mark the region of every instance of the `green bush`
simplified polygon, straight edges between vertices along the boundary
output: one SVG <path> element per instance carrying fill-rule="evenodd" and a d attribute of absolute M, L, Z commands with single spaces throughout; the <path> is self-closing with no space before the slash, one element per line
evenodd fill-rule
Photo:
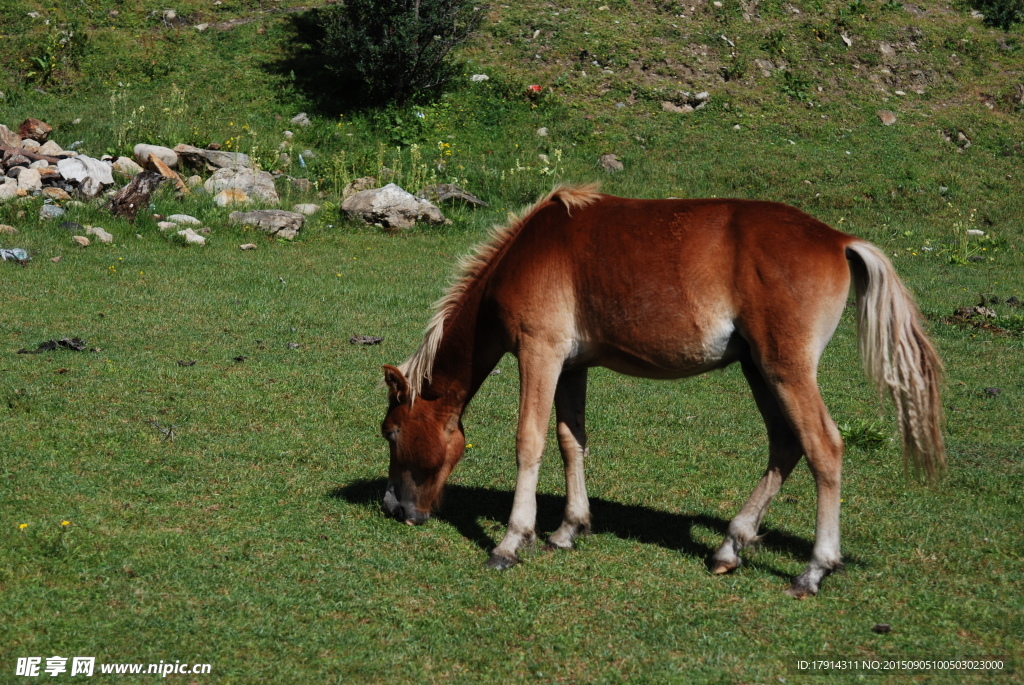
<path fill-rule="evenodd" d="M 998 27 L 1008 31 L 1014 23 L 1024 21 L 1024 0 L 971 0 L 971 4 L 975 9 L 983 14 L 987 25 Z"/>
<path fill-rule="evenodd" d="M 417 96 L 435 92 L 455 75 L 456 68 L 449 56 L 452 49 L 467 40 L 483 18 L 483 9 L 465 0 L 346 0 L 345 4 L 326 8 L 319 13 L 323 34 L 320 45 L 326 68 L 340 77 L 339 87 L 352 89 L 353 99 L 361 104 L 374 105 L 389 103 L 403 104 Z"/>

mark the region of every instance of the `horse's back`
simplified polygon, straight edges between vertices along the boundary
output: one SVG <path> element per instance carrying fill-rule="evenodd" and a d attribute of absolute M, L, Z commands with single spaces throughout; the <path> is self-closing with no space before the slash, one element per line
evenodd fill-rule
<path fill-rule="evenodd" d="M 640 200 L 601 196 L 596 202 L 570 212 L 555 201 L 537 209 L 503 259 L 495 290 L 512 327 L 551 328 L 549 335 L 562 331 L 577 337 L 576 354 L 582 363 L 599 363 L 627 373 L 660 376 L 690 375 L 731 362 L 750 335 L 786 325 L 809 331 L 814 339 L 830 337 L 850 283 L 844 248 L 852 239 L 788 205 L 744 200 Z"/>

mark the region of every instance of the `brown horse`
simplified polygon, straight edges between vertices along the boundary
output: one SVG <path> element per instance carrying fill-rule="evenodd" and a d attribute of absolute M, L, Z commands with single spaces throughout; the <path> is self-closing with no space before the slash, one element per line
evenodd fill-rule
<path fill-rule="evenodd" d="M 534 540 L 538 474 L 552 404 L 556 411 L 558 441 L 565 466 L 567 501 L 562 524 L 548 539 L 553 548 L 571 548 L 575 537 L 590 530 L 590 516 L 582 463 L 587 454 L 584 415 L 588 367 L 600 365 L 628 375 L 667 379 L 691 376 L 739 361 L 768 430 L 768 466 L 758 485 L 729 526 L 726 538 L 712 559 L 715 574 L 738 568 L 741 549 L 755 541 L 762 516 L 801 456 L 806 456 L 816 484 L 818 501 L 814 553 L 806 570 L 794 579 L 788 593 L 798 597 L 816 594 L 823 577 L 841 565 L 839 524 L 842 439 L 819 394 L 816 373 L 819 358 L 838 325 L 852 280 L 856 292 L 860 351 L 868 374 L 891 395 L 898 413 L 905 462 L 935 478 L 945 464 L 939 389 L 942 363 L 921 328 L 917 306 L 878 247 L 835 230 L 790 206 L 743 200 L 637 200 L 601 195 L 594 186 L 560 187 L 503 228 L 461 264 L 461 274 L 438 303 L 420 348 L 399 368 L 384 366 L 390 406 L 381 429 L 390 446 L 389 481 L 383 504 L 392 515 L 411 524 L 424 522 L 439 500 L 443 485 L 465 449 L 462 412 L 506 351 L 519 358 L 520 409 L 516 443 L 518 477 L 508 530 L 487 563 L 498 569 L 517 564 L 517 549 Z"/>

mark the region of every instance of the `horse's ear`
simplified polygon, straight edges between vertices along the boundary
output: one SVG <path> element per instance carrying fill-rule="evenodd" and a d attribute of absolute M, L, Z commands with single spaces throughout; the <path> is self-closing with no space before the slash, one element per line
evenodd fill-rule
<path fill-rule="evenodd" d="M 389 400 L 394 403 L 401 404 L 407 401 L 410 395 L 408 382 L 400 370 L 394 366 L 386 365 L 383 368 L 385 382 L 389 390 Z"/>

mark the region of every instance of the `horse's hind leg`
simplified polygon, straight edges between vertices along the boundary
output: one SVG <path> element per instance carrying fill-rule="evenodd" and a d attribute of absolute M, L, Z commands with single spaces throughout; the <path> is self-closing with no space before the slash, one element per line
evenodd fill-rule
<path fill-rule="evenodd" d="M 712 571 L 717 574 L 726 573 L 735 569 L 741 564 L 739 553 L 743 548 L 758 540 L 759 525 L 771 502 L 803 454 L 800 442 L 790 425 L 777 399 L 752 361 L 744 360 L 741 365 L 752 391 L 755 401 L 767 427 L 769 446 L 769 456 L 767 468 L 760 481 L 740 511 L 731 521 L 726 538 L 712 559 Z"/>
<path fill-rule="evenodd" d="M 588 533 L 590 528 L 590 511 L 584 476 L 584 460 L 587 454 L 585 427 L 585 412 L 587 377 L 587 368 L 563 372 L 556 389 L 555 402 L 558 441 L 565 468 L 566 488 L 566 506 L 562 523 L 549 538 L 549 547 L 561 549 L 571 549 L 576 536 Z"/>

